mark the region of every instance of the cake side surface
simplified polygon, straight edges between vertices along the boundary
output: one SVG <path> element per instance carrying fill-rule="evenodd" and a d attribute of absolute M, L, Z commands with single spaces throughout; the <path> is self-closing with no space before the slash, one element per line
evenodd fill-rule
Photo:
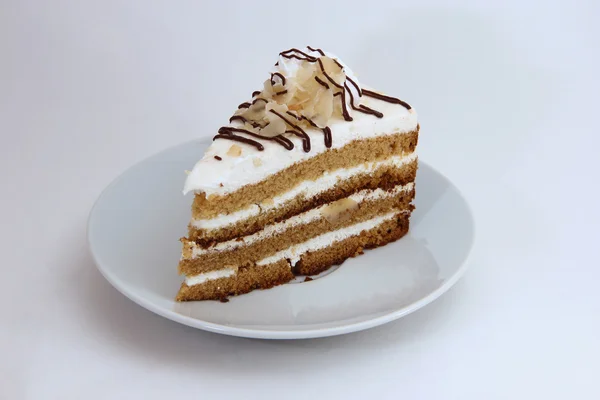
<path fill-rule="evenodd" d="M 209 280 L 197 285 L 189 286 L 184 282 L 181 287 L 176 297 L 176 301 L 213 300 L 221 300 L 231 296 L 247 293 L 256 289 L 266 289 L 289 282 L 294 278 L 288 263 L 283 260 L 268 266 L 240 268 L 236 274 L 230 277 L 219 278 L 214 280 Z"/>
<path fill-rule="evenodd" d="M 383 161 L 395 156 L 402 157 L 408 157 L 413 154 L 418 142 L 418 128 L 404 133 L 395 133 L 391 132 L 386 135 L 353 141 L 338 149 L 332 149 L 301 162 L 297 162 L 278 172 L 268 176 L 256 183 L 245 185 L 234 191 L 223 195 L 212 194 L 208 195 L 204 192 L 196 193 L 192 208 L 192 218 L 196 220 L 202 220 L 214 218 L 220 215 L 234 212 L 263 202 L 267 199 L 271 199 L 290 191 L 295 187 L 304 182 L 314 181 L 325 174 L 340 169 L 351 168 L 372 162 Z M 229 184 L 225 182 L 220 183 L 225 187 Z"/>
<path fill-rule="evenodd" d="M 329 231 L 340 229 L 394 210 L 409 212 L 413 209 L 411 203 L 414 197 L 414 183 L 384 189 L 380 187 L 373 190 L 363 190 L 350 196 L 320 206 L 280 222 L 268 225 L 261 230 L 251 235 L 237 237 L 231 240 L 219 242 L 205 248 L 199 245 L 194 240 L 182 239 L 183 245 L 182 258 L 179 265 L 179 272 L 188 276 L 219 269 L 224 265 L 233 265 L 240 266 L 250 264 L 291 246 L 305 241 Z"/>
<path fill-rule="evenodd" d="M 326 185 L 320 185 L 320 179 L 302 184 L 304 188 L 288 198 L 279 199 L 268 204 L 263 203 L 256 206 L 256 212 L 248 213 L 243 212 L 229 214 L 216 221 L 206 221 L 202 224 L 197 224 L 197 220 L 192 219 L 188 228 L 188 237 L 203 246 L 207 246 L 213 243 L 251 234 L 263 228 L 266 224 L 278 222 L 327 203 L 341 199 L 363 190 L 373 190 L 378 188 L 389 189 L 399 185 L 404 185 L 414 182 L 418 165 L 416 157 L 408 160 L 394 160 L 371 164 L 355 174 L 348 175 L 344 174 L 347 170 L 327 175 L 323 178 L 328 181 Z M 199 229 L 197 225 L 204 227 Z"/>
<path fill-rule="evenodd" d="M 399 239 L 408 232 L 409 224 L 409 216 L 399 213 L 371 228 L 362 230 L 358 233 L 312 251 L 305 252 L 298 256 L 293 267 L 287 258 L 269 260 L 264 264 L 255 264 L 251 266 L 240 268 L 234 275 L 209 281 L 196 285 L 188 286 L 184 281 L 176 298 L 177 301 L 218 300 L 231 296 L 247 293 L 256 289 L 265 289 L 288 282 L 294 278 L 294 273 L 304 275 L 315 275 L 334 265 L 340 264 L 350 257 L 361 255 L 365 250 L 382 246 Z"/>

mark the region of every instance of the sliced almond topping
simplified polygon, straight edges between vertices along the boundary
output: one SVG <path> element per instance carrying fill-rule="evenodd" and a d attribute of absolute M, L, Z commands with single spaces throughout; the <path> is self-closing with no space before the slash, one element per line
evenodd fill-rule
<path fill-rule="evenodd" d="M 321 213 L 328 221 L 332 222 L 336 222 L 343 218 L 349 218 L 349 212 L 354 210 L 358 208 L 358 203 L 354 200 L 349 198 L 345 198 L 334 202 L 326 206 L 322 209 Z"/>
<path fill-rule="evenodd" d="M 239 146 L 235 144 L 231 146 L 226 154 L 232 157 L 237 157 L 241 156 L 242 152 L 242 148 Z"/>

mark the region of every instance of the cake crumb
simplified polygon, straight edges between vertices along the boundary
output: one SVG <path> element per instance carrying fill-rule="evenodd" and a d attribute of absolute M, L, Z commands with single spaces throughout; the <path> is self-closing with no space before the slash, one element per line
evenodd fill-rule
<path fill-rule="evenodd" d="M 220 298 L 219 300 L 221 303 L 225 303 L 229 302 L 229 299 L 225 297 L 224 298 Z"/>
<path fill-rule="evenodd" d="M 311 276 L 306 276 L 304 282 L 314 281 L 313 280 L 313 278 L 309 277 Z"/>
<path fill-rule="evenodd" d="M 258 167 L 262 165 L 262 161 L 258 158 L 254 158 L 253 161 L 253 165 L 256 167 Z"/>
<path fill-rule="evenodd" d="M 239 146 L 234 144 L 234 145 L 231 146 L 226 154 L 232 157 L 237 157 L 241 156 L 242 152 L 242 148 Z"/>

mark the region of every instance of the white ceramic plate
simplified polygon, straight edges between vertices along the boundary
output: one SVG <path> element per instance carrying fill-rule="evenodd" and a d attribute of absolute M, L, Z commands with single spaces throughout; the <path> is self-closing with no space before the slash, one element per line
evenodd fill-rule
<path fill-rule="evenodd" d="M 362 330 L 395 320 L 420 308 L 436 299 L 456 282 L 465 270 L 467 259 L 474 241 L 474 221 L 468 205 L 456 187 L 440 173 L 421 161 L 416 184 L 417 195 L 409 233 L 402 239 L 384 247 L 368 251 L 362 256 L 347 260 L 341 267 L 310 282 L 292 283 L 231 298 L 227 304 L 214 301 L 178 303 L 173 300 L 183 279 L 175 273 L 180 254 L 179 238 L 185 235 L 190 213 L 191 195 L 183 196 L 184 170 L 190 169 L 201 156 L 208 143 L 204 141 L 195 141 L 166 150 L 130 168 L 105 189 L 92 209 L 88 224 L 88 239 L 91 252 L 100 271 L 109 282 L 127 297 L 147 309 L 172 320 L 194 327 L 222 334 L 256 338 L 284 339 L 322 337 Z"/>

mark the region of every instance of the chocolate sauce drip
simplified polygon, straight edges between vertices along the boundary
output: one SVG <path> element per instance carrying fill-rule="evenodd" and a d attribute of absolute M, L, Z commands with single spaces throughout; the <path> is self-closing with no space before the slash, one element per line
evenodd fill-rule
<path fill-rule="evenodd" d="M 251 145 L 255 147 L 260 151 L 264 151 L 264 146 L 260 143 L 251 139 L 246 138 L 229 133 L 230 134 L 219 134 L 213 137 L 213 141 L 217 139 L 224 139 L 245 143 Z"/>
<path fill-rule="evenodd" d="M 244 133 L 251 136 L 261 139 L 268 140 L 272 140 L 278 143 L 288 150 L 292 150 L 294 147 L 293 143 L 287 138 L 281 135 L 279 135 L 272 137 L 261 135 L 242 128 L 223 127 L 218 130 L 219 134 L 230 134 L 233 132 L 237 132 Z"/>
<path fill-rule="evenodd" d="M 298 49 L 294 48 L 293 48 L 291 49 L 290 49 L 280 53 L 280 55 L 286 58 L 293 58 L 295 55 L 297 59 L 304 60 L 311 62 L 316 62 L 318 59 L 315 57 L 311 56 L 304 52 Z M 298 53 L 305 57 L 305 59 L 300 58 L 296 55 L 298 54 L 293 54 L 289 55 L 289 53 Z"/>
<path fill-rule="evenodd" d="M 384 114 L 376 110 L 370 108 L 364 105 L 359 105 L 359 107 L 357 108 L 353 108 L 357 111 L 367 114 L 376 116 L 377 118 L 381 118 L 385 115 Z"/>
<path fill-rule="evenodd" d="M 294 145 L 292 141 L 282 135 L 278 135 L 274 137 L 273 140 L 280 144 L 285 148 L 288 150 L 292 150 L 294 147 Z"/>
<path fill-rule="evenodd" d="M 359 94 L 359 96 L 362 96 L 363 94 L 361 89 L 360 88 L 355 81 L 350 78 L 351 77 L 346 76 L 346 78 L 356 89 Z"/>
<path fill-rule="evenodd" d="M 286 113 L 294 117 L 298 120 L 304 120 L 308 122 L 311 126 L 322 130 L 324 134 L 325 144 L 328 149 L 332 146 L 332 140 L 331 131 L 329 127 L 321 128 L 319 128 L 317 124 L 315 122 L 308 118 L 302 115 L 299 116 L 289 111 Z"/>
<path fill-rule="evenodd" d="M 350 104 L 353 109 L 356 109 L 356 106 L 354 104 L 354 97 L 347 84 L 344 84 L 344 88 L 346 92 L 347 91 L 350 97 Z"/>
<path fill-rule="evenodd" d="M 291 111 L 287 111 L 286 113 L 291 116 L 297 119 L 297 120 L 301 120 L 301 118 L 292 112 Z"/>
<path fill-rule="evenodd" d="M 341 95 L 342 97 L 341 106 L 342 104 L 342 114 L 345 120 L 348 121 L 352 121 L 353 119 L 349 114 L 347 108 L 347 106 L 345 102 L 345 90 L 344 86 L 339 84 L 332 78 L 328 75 L 320 58 L 317 61 L 323 74 L 328 80 L 331 83 L 335 86 L 341 89 L 342 89 Z"/>
<path fill-rule="evenodd" d="M 271 73 L 271 79 L 270 81 L 272 86 L 275 85 L 275 82 L 273 78 L 276 76 L 280 78 L 282 86 L 285 86 L 286 82 L 286 78 L 281 73 L 277 72 L 273 73 Z"/>
<path fill-rule="evenodd" d="M 315 79 L 316 81 L 327 89 L 329 89 L 329 85 L 318 77 L 319 76 L 315 76 Z"/>
<path fill-rule="evenodd" d="M 325 141 L 325 145 L 327 148 L 331 148 L 332 144 L 332 136 L 331 131 L 329 127 L 326 127 L 323 129 Z"/>
<path fill-rule="evenodd" d="M 252 96 L 250 97 L 254 97 L 260 94 L 262 92 L 260 91 L 254 91 L 253 93 L 252 91 Z"/>
<path fill-rule="evenodd" d="M 336 96 L 341 96 L 342 92 L 341 91 L 339 92 L 334 93 L 334 96 L 333 94 L 334 98 Z"/>
<path fill-rule="evenodd" d="M 367 114 L 376 116 L 378 118 L 382 118 L 384 114 L 380 112 L 363 105 L 356 106 L 352 92 L 347 84 L 344 84 L 345 88 L 350 97 L 350 104 L 353 110 L 354 110 Z"/>
<path fill-rule="evenodd" d="M 230 123 L 236 120 L 238 120 L 244 123 L 248 122 L 248 120 L 244 117 L 240 115 L 235 115 L 231 117 L 230 117 L 229 121 Z"/>
<path fill-rule="evenodd" d="M 317 52 L 322 56 L 325 56 L 325 54 L 322 50 L 318 48 L 317 49 L 310 47 L 312 46 L 307 46 L 307 47 L 310 51 Z"/>
<path fill-rule="evenodd" d="M 395 104 L 399 104 L 405 107 L 407 110 L 411 110 L 412 107 L 407 103 L 397 98 L 392 97 L 377 93 L 369 90 L 363 89 L 363 95 L 364 95 L 378 99 L 384 101 Z"/>
<path fill-rule="evenodd" d="M 285 133 L 292 134 L 303 139 L 303 150 L 306 152 L 310 152 L 311 148 L 310 142 L 310 138 L 305 132 L 304 134 L 295 130 L 286 130 Z"/>
<path fill-rule="evenodd" d="M 339 84 L 328 75 L 325 69 L 321 60 L 319 59 L 317 59 L 317 61 L 323 74 L 329 81 L 331 83 L 335 86 L 341 89 L 343 89 L 343 86 Z"/>
<path fill-rule="evenodd" d="M 314 62 L 309 59 L 299 56 L 295 54 L 290 54 L 292 55 L 282 55 L 282 57 L 290 59 L 295 58 L 293 59 L 297 59 L 301 61 L 305 61 Z"/>
<path fill-rule="evenodd" d="M 247 123 L 251 124 L 254 128 L 261 127 L 259 128 L 264 128 L 264 126 L 262 126 L 258 123 L 254 121 L 250 121 L 244 117 L 240 115 L 235 115 L 231 117 L 230 117 L 229 121 L 230 123 L 236 120 L 238 120 L 242 122 L 243 123 Z"/>
<path fill-rule="evenodd" d="M 253 100 L 251 104 L 252 105 L 256 104 L 259 101 L 265 101 L 263 102 L 268 103 L 268 101 L 266 99 L 262 98 L 257 98 Z"/>
<path fill-rule="evenodd" d="M 214 156 L 215 159 L 219 161 L 220 161 L 223 159 L 219 156 Z"/>
<path fill-rule="evenodd" d="M 248 108 L 252 105 L 248 102 L 245 102 L 241 104 L 238 107 L 238 109 Z"/>
<path fill-rule="evenodd" d="M 353 119 L 349 114 L 345 100 L 345 88 L 343 88 L 341 94 L 342 114 L 343 116 L 346 121 L 353 121 Z"/>
<path fill-rule="evenodd" d="M 275 110 L 271 109 L 270 112 L 276 115 L 280 118 L 286 123 L 291 126 L 301 134 L 303 139 L 303 148 L 305 152 L 309 152 L 311 147 L 310 144 L 310 138 L 306 132 L 299 126 L 293 123 L 286 118 Z"/>
<path fill-rule="evenodd" d="M 277 95 L 282 95 L 288 93 L 288 90 L 283 90 L 278 92 L 274 93 Z"/>

